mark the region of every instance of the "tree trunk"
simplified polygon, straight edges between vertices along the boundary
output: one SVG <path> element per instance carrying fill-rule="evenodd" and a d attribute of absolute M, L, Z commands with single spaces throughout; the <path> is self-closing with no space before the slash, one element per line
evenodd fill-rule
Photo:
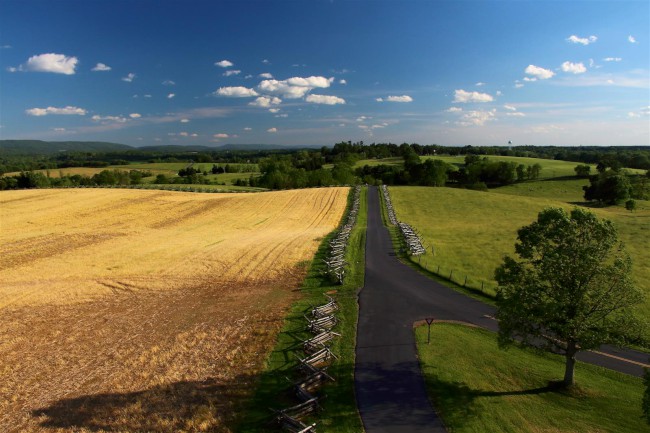
<path fill-rule="evenodd" d="M 565 355 L 566 361 L 565 368 L 565 372 L 564 376 L 563 385 L 566 388 L 570 387 L 574 385 L 574 369 L 576 360 L 575 357 L 577 351 L 576 348 L 576 342 L 572 340 L 567 341 L 567 347 Z"/>

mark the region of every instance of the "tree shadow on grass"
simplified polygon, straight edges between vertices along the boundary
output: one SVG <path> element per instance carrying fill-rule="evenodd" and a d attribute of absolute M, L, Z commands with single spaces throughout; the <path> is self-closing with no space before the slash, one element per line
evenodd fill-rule
<path fill-rule="evenodd" d="M 493 398 L 513 396 L 536 395 L 552 392 L 558 392 L 558 384 L 550 383 L 546 386 L 528 389 L 496 391 L 487 391 L 478 389 L 474 389 L 462 382 L 455 382 L 443 380 L 434 375 L 425 373 L 426 379 L 430 392 L 432 392 L 432 398 L 435 408 L 442 416 L 445 421 L 446 425 L 452 428 L 457 428 L 465 424 L 467 420 L 478 415 L 475 405 L 476 399 L 480 397 L 488 397 Z"/>
<path fill-rule="evenodd" d="M 66 429 L 71 431 L 112 432 L 138 432 L 219 431 L 231 431 L 236 422 L 241 403 L 250 394 L 253 375 L 240 375 L 228 380 L 209 379 L 202 381 L 182 381 L 154 387 L 139 392 L 93 394 L 59 400 L 48 406 L 31 411 L 32 415 L 38 419 L 40 427 L 47 429 Z"/>

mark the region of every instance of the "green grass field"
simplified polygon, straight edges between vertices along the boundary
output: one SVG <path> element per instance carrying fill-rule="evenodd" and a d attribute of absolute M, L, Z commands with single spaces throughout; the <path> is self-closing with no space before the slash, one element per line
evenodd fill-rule
<path fill-rule="evenodd" d="M 582 363 L 576 365 L 577 390 L 570 392 L 549 391 L 547 382 L 562 379 L 564 370 L 564 359 L 559 356 L 514 347 L 504 351 L 498 349 L 495 335 L 482 329 L 442 323 L 431 325 L 431 343 L 427 344 L 427 325 L 415 329 L 421 367 L 430 397 L 449 430 L 455 433 L 480 433 L 491 432 L 514 433 L 635 433 L 650 432 L 650 427 L 642 420 L 641 403 L 643 388 L 641 379 Z"/>
<path fill-rule="evenodd" d="M 357 290 L 363 286 L 365 266 L 365 236 L 367 216 L 367 189 L 363 188 L 361 194 L 360 209 L 355 227 L 349 241 L 349 246 L 346 252 L 346 260 L 350 265 L 343 285 L 332 284 L 325 272 L 323 261 L 327 253 L 328 243 L 333 234 L 324 239 L 319 250 L 311 264 L 307 277 L 300 291 L 301 297 L 292 307 L 285 319 L 285 323 L 275 347 L 269 357 L 266 368 L 260 379 L 257 390 L 246 411 L 246 419 L 242 421 L 236 431 L 243 432 L 275 431 L 272 423 L 272 413 L 269 408 L 280 409 L 297 403 L 291 392 L 290 382 L 286 379 L 295 376 L 294 369 L 297 364 L 296 355 L 301 354 L 300 345 L 302 340 L 311 336 L 305 329 L 305 320 L 303 316 L 314 306 L 325 303 L 324 293 L 332 293 L 339 305 L 337 316 L 339 323 L 333 330 L 343 335 L 332 343 L 331 349 L 339 358 L 327 370 L 337 381 L 325 385 L 319 394 L 328 396 L 320 402 L 323 410 L 311 422 L 317 422 L 317 430 L 335 433 L 354 433 L 363 431 L 354 396 L 354 372 L 357 318 L 358 318 Z"/>
<path fill-rule="evenodd" d="M 429 248 L 427 254 L 415 260 L 428 270 L 446 277 L 450 275 L 455 282 L 463 285 L 467 276 L 467 285 L 476 288 L 483 286 L 487 293 L 493 294 L 496 286 L 493 276 L 495 268 L 500 265 L 505 254 L 513 254 L 518 229 L 535 221 L 539 212 L 546 207 L 562 207 L 569 209 L 573 206 L 567 202 L 547 197 L 553 193 L 544 191 L 547 185 L 559 188 L 569 188 L 570 182 L 537 181 L 482 192 L 452 188 L 406 187 L 390 187 L 389 191 L 399 219 L 415 227 Z M 638 210 L 632 213 L 619 206 L 590 209 L 600 217 L 612 220 L 619 231 L 619 237 L 624 243 L 633 260 L 633 276 L 638 286 L 647 294 L 645 302 L 638 310 L 650 318 L 650 212 L 650 202 L 638 201 Z M 564 198 L 572 199 L 575 193 L 566 192 Z M 432 256 L 430 251 L 432 245 L 435 252 Z"/>

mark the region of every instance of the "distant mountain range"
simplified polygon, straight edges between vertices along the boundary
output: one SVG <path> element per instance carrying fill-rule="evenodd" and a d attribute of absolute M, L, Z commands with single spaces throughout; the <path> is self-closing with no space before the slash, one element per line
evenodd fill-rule
<path fill-rule="evenodd" d="M 318 148 L 321 146 L 292 146 L 269 144 L 229 144 L 218 146 L 202 146 L 192 145 L 188 146 L 176 145 L 167 145 L 136 147 L 123 144 L 106 142 L 70 141 L 12 140 L 0 140 L 0 155 L 52 155 L 63 152 L 88 152 L 99 153 L 133 151 L 139 151 L 169 153 L 200 152 L 210 151 L 261 150 L 272 150 L 306 148 Z"/>

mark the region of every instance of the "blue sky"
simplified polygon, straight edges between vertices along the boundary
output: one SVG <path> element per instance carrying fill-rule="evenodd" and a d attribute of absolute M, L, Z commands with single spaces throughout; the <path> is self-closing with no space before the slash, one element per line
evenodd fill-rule
<path fill-rule="evenodd" d="M 650 3 L 646 1 L 318 1 L 216 1 L 0 0 L 0 139 L 84 140 L 111 141 L 133 145 L 182 144 L 270 143 L 293 145 L 331 145 L 341 140 L 452 145 L 574 145 L 650 145 Z"/>

